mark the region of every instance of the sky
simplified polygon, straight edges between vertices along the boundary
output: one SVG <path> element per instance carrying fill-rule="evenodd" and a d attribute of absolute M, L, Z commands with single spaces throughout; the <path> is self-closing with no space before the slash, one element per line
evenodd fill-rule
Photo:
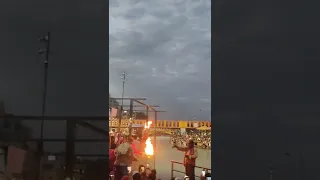
<path fill-rule="evenodd" d="M 51 53 L 49 59 L 48 82 L 47 115 L 103 115 L 107 113 L 108 85 L 108 46 L 106 34 L 108 25 L 101 22 L 108 19 L 102 15 L 107 16 L 107 4 L 104 6 L 91 4 L 89 5 L 82 1 L 72 1 L 68 2 L 58 1 L 50 1 L 46 3 L 37 0 L 27 1 L 8 1 L 1 1 L 1 20 L 7 25 L 0 29 L 1 43 L 0 53 L 1 61 L 0 70 L 1 74 L 0 81 L 1 85 L 0 98 L 5 102 L 7 110 L 16 114 L 24 114 L 33 115 L 40 114 L 41 110 L 41 105 L 43 85 L 43 67 L 44 57 L 37 54 L 39 48 L 46 46 L 38 41 L 39 36 L 46 35 L 49 30 L 51 33 Z M 92 104 L 95 104 L 95 108 L 91 108 Z"/>
<path fill-rule="evenodd" d="M 125 83 L 124 94 L 125 97 L 142 97 L 148 99 L 144 102 L 151 105 L 159 105 L 160 109 L 168 112 L 158 114 L 160 119 L 177 120 L 190 120 L 194 119 L 205 120 L 211 120 L 211 5 L 211 0 L 205 0 L 198 1 L 188 0 L 180 0 L 176 1 L 166 0 L 159 1 L 119 0 L 110 0 L 109 13 L 109 74 L 110 76 L 109 87 L 110 92 L 113 97 L 121 97 L 122 89 L 121 73 L 125 71 L 127 75 L 127 79 Z"/>
<path fill-rule="evenodd" d="M 51 32 L 51 53 L 49 58 L 48 81 L 47 108 L 46 115 L 101 116 L 107 116 L 108 112 L 108 38 L 107 34 L 108 30 L 108 3 L 104 0 L 87 1 L 79 0 L 72 0 L 68 1 L 58 0 L 44 2 L 40 0 L 20 1 L 2 0 L 0 4 L 0 19 L 3 24 L 0 30 L 0 100 L 4 101 L 7 112 L 17 115 L 41 115 L 41 108 L 43 84 L 43 67 L 44 57 L 37 54 L 39 48 L 45 47 L 38 41 L 38 37 L 44 35 L 49 31 Z M 65 137 L 65 122 L 51 122 L 45 121 L 44 128 L 44 138 L 60 138 Z M 46 150 L 51 150 L 55 152 L 63 150 L 63 142 L 59 143 L 45 143 Z M 35 137 L 39 137 L 40 127 L 40 122 L 25 121 L 27 125 L 33 128 Z M 81 150 L 91 153 L 98 148 L 107 151 L 107 143 L 88 150 L 88 145 L 82 146 Z M 78 128 L 78 135 L 82 137 L 94 137 L 92 132 Z M 104 125 L 107 130 L 108 121 Z"/>

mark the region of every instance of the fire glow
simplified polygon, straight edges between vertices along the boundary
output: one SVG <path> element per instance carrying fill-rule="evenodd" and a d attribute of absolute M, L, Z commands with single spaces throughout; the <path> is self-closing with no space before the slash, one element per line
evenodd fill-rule
<path fill-rule="evenodd" d="M 145 143 L 146 145 L 145 150 L 145 154 L 149 157 L 155 154 L 154 153 L 153 145 L 152 145 L 150 137 L 148 137 Z M 147 121 L 149 122 L 145 123 L 145 130 L 148 130 L 145 132 L 149 132 L 147 131 L 149 130 L 152 123 L 152 121 Z"/>
<path fill-rule="evenodd" d="M 148 123 L 145 123 L 145 127 L 143 128 L 148 129 L 149 129 L 152 123 L 152 121 L 148 121 Z"/>
<path fill-rule="evenodd" d="M 147 139 L 145 144 L 146 144 L 145 150 L 145 154 L 148 156 L 152 156 L 154 153 L 153 145 L 152 145 L 150 137 L 147 138 L 149 139 Z"/>

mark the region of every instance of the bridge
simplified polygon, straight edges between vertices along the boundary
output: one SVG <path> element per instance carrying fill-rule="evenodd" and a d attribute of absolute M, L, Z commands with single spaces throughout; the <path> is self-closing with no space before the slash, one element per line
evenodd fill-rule
<path fill-rule="evenodd" d="M 161 120 L 157 120 L 157 124 L 155 126 L 155 121 L 153 120 L 151 125 L 150 127 L 151 129 L 155 127 L 158 129 L 178 129 L 182 128 L 189 129 L 195 129 L 201 127 L 206 127 L 211 128 L 211 122 L 206 120 Z M 109 127 L 111 128 L 115 128 L 119 127 L 119 119 L 114 118 L 110 118 L 112 119 L 109 119 Z M 121 128 L 128 128 L 130 123 L 130 119 L 122 119 L 121 122 Z M 134 125 L 138 125 L 142 126 L 148 121 L 146 120 L 131 120 L 131 123 Z"/>

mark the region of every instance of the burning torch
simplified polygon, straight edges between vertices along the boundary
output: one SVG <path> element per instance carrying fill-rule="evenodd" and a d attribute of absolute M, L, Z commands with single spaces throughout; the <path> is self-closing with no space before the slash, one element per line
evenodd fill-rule
<path fill-rule="evenodd" d="M 145 143 L 146 147 L 145 148 L 145 154 L 146 154 L 148 158 L 147 159 L 147 165 L 148 163 L 148 159 L 150 159 L 150 157 L 154 155 L 154 152 L 153 145 L 152 145 L 150 137 L 148 137 Z M 147 123 L 145 123 L 145 130 L 149 130 L 150 129 L 150 125 L 153 123 L 150 121 Z"/>

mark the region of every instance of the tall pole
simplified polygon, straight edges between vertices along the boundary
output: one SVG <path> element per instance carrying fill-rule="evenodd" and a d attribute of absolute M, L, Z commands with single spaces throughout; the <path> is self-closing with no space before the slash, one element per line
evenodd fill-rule
<path fill-rule="evenodd" d="M 50 33 L 49 31 L 47 35 L 46 48 L 46 57 L 44 63 L 44 70 L 43 89 L 42 106 L 42 111 L 41 115 L 44 116 L 46 111 L 46 103 L 47 89 L 48 71 L 48 62 L 49 58 L 50 44 Z M 41 143 L 39 144 L 42 144 L 41 147 L 43 144 L 43 140 L 42 142 L 43 136 L 43 131 L 44 123 L 44 119 L 42 119 L 41 122 L 41 135 L 40 133 Z"/>
<path fill-rule="evenodd" d="M 149 117 L 149 106 L 146 106 L 146 115 L 147 119 L 146 117 L 146 122 L 148 125 Z"/>
<path fill-rule="evenodd" d="M 129 118 L 129 122 L 130 120 L 129 125 L 129 139 L 131 139 L 132 133 L 132 119 L 133 115 L 132 117 L 133 109 L 133 101 L 131 98 L 130 103 Z"/>
<path fill-rule="evenodd" d="M 124 94 L 124 89 L 126 77 L 126 75 L 125 70 L 122 74 L 121 78 L 122 80 L 122 90 L 121 105 L 120 109 L 119 124 L 118 131 L 119 133 L 121 128 L 121 124 L 123 109 Z"/>
<path fill-rule="evenodd" d="M 47 88 L 48 70 L 48 64 L 50 49 L 50 32 L 48 32 L 46 36 L 42 37 L 39 38 L 40 41 L 45 42 L 46 46 L 46 48 L 39 51 L 38 53 L 41 54 L 45 53 L 44 68 L 43 90 L 42 101 L 42 110 L 41 115 L 44 117 L 46 110 L 46 106 Z M 44 152 L 43 147 L 43 139 L 44 119 L 41 120 L 40 135 L 40 140 L 39 149 L 40 153 L 39 168 L 38 178 L 39 180 L 41 179 L 42 163 L 42 157 Z"/>
<path fill-rule="evenodd" d="M 156 143 L 157 145 L 156 140 L 157 133 L 156 135 L 157 131 L 156 132 L 157 128 L 156 127 L 157 123 L 157 111 L 153 112 L 155 113 L 154 117 L 155 115 L 154 119 L 155 117 L 154 131 L 154 150 L 156 150 Z M 154 169 L 156 169 L 156 153 L 154 153 Z"/>
<path fill-rule="evenodd" d="M 122 74 L 122 78 L 121 76 L 122 82 L 122 94 L 121 99 L 122 97 L 121 101 L 121 105 L 123 108 L 124 94 L 124 89 L 125 85 L 126 75 L 125 70 Z"/>

